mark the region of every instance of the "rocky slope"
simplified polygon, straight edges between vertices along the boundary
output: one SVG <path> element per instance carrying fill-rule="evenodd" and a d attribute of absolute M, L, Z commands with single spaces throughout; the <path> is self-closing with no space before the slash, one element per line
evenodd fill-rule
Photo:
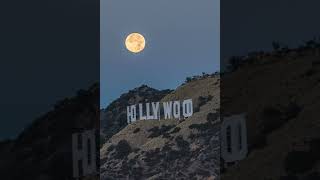
<path fill-rule="evenodd" d="M 77 96 L 63 100 L 56 105 L 54 109 L 37 119 L 20 134 L 17 139 L 0 143 L 0 169 L 1 179 L 10 180 L 32 179 L 35 180 L 51 180 L 72 179 L 72 145 L 71 138 L 73 133 L 89 129 L 99 129 L 99 87 L 97 83 L 88 90 L 82 90 L 78 92 Z M 98 177 L 91 177 L 91 179 L 98 179 Z"/>
<path fill-rule="evenodd" d="M 114 179 L 210 179 L 214 179 L 219 173 L 219 107 L 220 103 L 219 94 L 220 79 L 218 75 L 207 76 L 191 80 L 174 91 L 162 98 L 161 101 L 179 100 L 192 98 L 194 103 L 194 112 L 193 116 L 187 119 L 180 120 L 158 120 L 138 121 L 127 126 L 109 139 L 100 150 L 101 168 L 101 179 L 107 180 Z M 126 106 L 129 103 L 125 102 Z"/>

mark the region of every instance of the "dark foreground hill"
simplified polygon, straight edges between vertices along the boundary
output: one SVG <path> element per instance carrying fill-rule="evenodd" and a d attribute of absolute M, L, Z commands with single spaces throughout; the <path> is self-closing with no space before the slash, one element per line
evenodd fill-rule
<path fill-rule="evenodd" d="M 249 153 L 247 158 L 225 168 L 220 179 L 227 180 L 297 180 L 303 180 L 320 179 L 320 160 L 319 156 L 320 148 L 320 110 L 320 48 L 318 44 L 309 42 L 307 45 L 296 49 L 284 49 L 275 51 L 271 53 L 260 53 L 250 56 L 238 59 L 238 67 L 234 68 L 233 72 L 225 74 L 222 78 L 221 89 L 221 98 L 222 116 L 243 113 L 247 113 L 247 118 Z"/>
<path fill-rule="evenodd" d="M 79 91 L 76 97 L 66 99 L 58 103 L 53 110 L 37 119 L 20 134 L 16 139 L 0 143 L 0 179 L 7 180 L 20 180 L 24 179 L 29 180 L 55 180 L 72 179 L 72 141 L 71 143 L 72 133 L 81 132 L 84 130 L 99 129 L 99 87 L 97 83 L 87 91 L 83 90 Z"/>

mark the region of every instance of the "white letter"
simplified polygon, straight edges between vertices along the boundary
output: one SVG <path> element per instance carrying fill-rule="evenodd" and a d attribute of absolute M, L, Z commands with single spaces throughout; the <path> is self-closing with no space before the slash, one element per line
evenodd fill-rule
<path fill-rule="evenodd" d="M 146 116 L 143 116 L 143 105 L 141 104 L 139 104 L 139 112 L 140 120 L 146 120 Z"/>
<path fill-rule="evenodd" d="M 78 133 L 72 134 L 72 143 L 73 171 L 73 177 L 77 178 L 80 177 L 88 175 L 96 172 L 96 146 L 95 131 L 93 130 L 88 130 L 90 131 L 86 131 L 83 133 Z"/>
<path fill-rule="evenodd" d="M 132 107 L 128 106 L 127 107 L 127 121 L 129 125 L 130 123 L 136 121 L 136 106 L 134 105 L 130 106 Z"/>
<path fill-rule="evenodd" d="M 183 116 L 186 117 L 184 118 L 189 117 L 193 115 L 193 106 L 192 99 L 187 99 L 189 100 L 184 100 L 183 103 Z"/>
<path fill-rule="evenodd" d="M 178 119 L 179 118 L 180 120 L 180 101 L 174 101 L 173 108 L 173 114 L 174 118 Z"/>
<path fill-rule="evenodd" d="M 153 119 L 158 119 L 159 106 L 159 102 L 153 103 L 155 102 L 152 102 L 153 116 L 154 116 Z"/>
<path fill-rule="evenodd" d="M 150 107 L 150 103 L 146 103 L 146 110 L 147 116 L 147 120 L 149 120 L 153 119 L 153 116 L 151 116 Z"/>
<path fill-rule="evenodd" d="M 163 102 L 164 111 L 165 119 L 171 119 L 172 111 L 171 113 L 172 109 L 172 101 L 168 102 Z"/>
<path fill-rule="evenodd" d="M 235 115 L 228 117 L 223 118 L 223 121 L 221 125 L 221 134 L 220 138 L 221 144 L 221 155 L 225 162 L 231 162 L 243 160 L 247 155 L 248 151 L 247 142 L 247 135 L 246 120 L 246 116 L 245 114 L 241 114 L 239 115 Z"/>

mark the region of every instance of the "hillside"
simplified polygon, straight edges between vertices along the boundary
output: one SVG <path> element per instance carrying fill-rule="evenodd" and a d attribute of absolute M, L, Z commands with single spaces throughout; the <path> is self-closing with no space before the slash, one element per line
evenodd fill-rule
<path fill-rule="evenodd" d="M 319 118 L 320 114 L 319 110 L 320 104 L 320 49 L 316 46 L 307 46 L 295 49 L 287 49 L 266 54 L 252 56 L 243 61 L 244 63 L 234 71 L 223 76 L 221 86 L 221 100 L 222 98 L 221 106 L 223 110 L 222 116 L 226 116 L 231 114 L 246 113 L 247 117 L 249 153 L 247 158 L 233 165 L 226 167 L 223 172 L 221 179 L 228 180 L 240 180 L 244 179 L 263 180 L 293 180 L 300 179 L 305 180 L 320 179 L 320 159 L 318 153 L 320 150 L 320 123 Z"/>
<path fill-rule="evenodd" d="M 161 99 L 161 101 L 177 100 L 193 98 L 195 112 L 191 118 L 180 120 L 160 120 L 138 121 L 125 127 L 106 142 L 100 150 L 101 170 L 101 179 L 156 179 L 189 179 L 193 178 L 204 179 L 213 179 L 219 172 L 219 128 L 218 124 L 219 120 L 219 88 L 220 80 L 219 75 L 213 75 L 193 80 L 179 87 Z"/>
<path fill-rule="evenodd" d="M 99 129 L 99 87 L 97 83 L 88 90 L 80 90 L 77 95 L 71 98 L 67 98 L 57 103 L 52 111 L 49 112 L 38 118 L 21 133 L 16 139 L 0 143 L 0 175 L 1 179 L 10 180 L 32 179 L 35 180 L 51 180 L 72 179 L 72 134 L 80 132 L 84 130 Z M 99 177 L 91 177 L 92 180 Z"/>

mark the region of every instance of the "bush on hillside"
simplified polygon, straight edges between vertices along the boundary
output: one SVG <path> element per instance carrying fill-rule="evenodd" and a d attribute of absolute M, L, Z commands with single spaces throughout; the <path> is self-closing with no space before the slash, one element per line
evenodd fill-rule
<path fill-rule="evenodd" d="M 189 149 L 189 142 L 185 140 L 184 140 L 182 136 L 178 136 L 178 138 L 177 136 L 175 140 L 177 144 L 177 145 L 179 148 L 184 150 Z"/>
<path fill-rule="evenodd" d="M 136 128 L 133 132 L 134 133 L 138 133 L 140 130 L 140 128 Z"/>
<path fill-rule="evenodd" d="M 261 115 L 261 119 L 258 124 L 258 128 L 265 134 L 267 134 L 278 128 L 285 122 L 282 118 L 283 117 L 282 113 L 279 109 L 272 107 L 266 107 L 263 111 Z"/>
<path fill-rule="evenodd" d="M 132 151 L 132 149 L 129 143 L 125 140 L 123 140 L 119 141 L 119 142 L 115 148 L 115 154 L 114 158 L 118 159 L 122 159 L 128 156 Z"/>
<path fill-rule="evenodd" d="M 166 131 L 167 132 L 174 127 L 176 126 L 172 125 L 163 125 L 159 128 L 158 126 L 152 128 L 147 131 L 152 133 L 148 136 L 148 138 L 152 138 L 159 137 L 161 135 L 165 135 Z"/>
<path fill-rule="evenodd" d="M 212 122 L 211 123 L 215 121 L 219 116 L 219 114 L 217 113 L 208 113 L 206 118 L 208 122 Z"/>

